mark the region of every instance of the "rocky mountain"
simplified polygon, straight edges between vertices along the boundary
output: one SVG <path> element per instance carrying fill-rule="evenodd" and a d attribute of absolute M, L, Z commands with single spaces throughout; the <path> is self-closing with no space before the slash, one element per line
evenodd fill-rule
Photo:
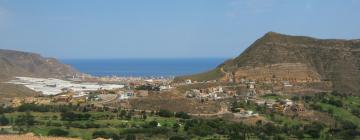
<path fill-rule="evenodd" d="M 16 76 L 24 76 L 41 77 L 64 78 L 65 76 L 69 76 L 81 73 L 67 65 L 61 63 L 57 60 L 53 58 L 45 58 L 39 55 L 39 54 L 24 52 L 9 50 L 4 50 L 0 49 L 0 82 Z"/>
<path fill-rule="evenodd" d="M 203 73 L 194 75 L 179 77 L 175 79 L 177 81 L 186 79 L 190 79 L 199 81 L 210 80 L 219 80 L 225 82 L 239 82 L 244 79 L 253 80 L 264 82 L 279 81 L 289 81 L 293 83 L 302 83 L 331 82 L 333 89 L 345 93 L 360 94 L 360 40 L 321 39 L 313 38 L 311 37 L 286 35 L 273 32 L 269 32 L 259 39 L 257 40 L 239 56 L 233 59 L 227 61 L 220 65 L 216 69 Z"/>

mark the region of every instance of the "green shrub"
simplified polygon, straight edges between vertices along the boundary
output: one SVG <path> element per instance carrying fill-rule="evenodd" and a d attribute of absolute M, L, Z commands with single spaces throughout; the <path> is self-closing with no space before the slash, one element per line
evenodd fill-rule
<path fill-rule="evenodd" d="M 164 117 L 173 117 L 174 115 L 174 113 L 168 110 L 161 109 L 159 112 L 159 116 Z"/>
<path fill-rule="evenodd" d="M 100 138 L 111 139 L 109 138 L 114 139 L 116 139 L 114 140 L 119 139 L 119 135 L 116 134 L 112 132 L 100 131 L 95 131 L 92 135 L 93 139 Z"/>
<path fill-rule="evenodd" d="M 69 134 L 69 132 L 65 130 L 58 128 L 53 129 L 49 130 L 48 135 L 51 136 L 68 136 Z"/>
<path fill-rule="evenodd" d="M 0 126 L 8 125 L 9 123 L 8 117 L 7 119 L 4 115 L 1 115 L 0 118 Z"/>
<path fill-rule="evenodd" d="M 185 112 L 177 112 L 175 115 L 175 117 L 185 119 L 190 119 L 190 116 Z"/>
<path fill-rule="evenodd" d="M 186 140 L 186 139 L 180 136 L 173 136 L 168 139 L 170 140 Z"/>

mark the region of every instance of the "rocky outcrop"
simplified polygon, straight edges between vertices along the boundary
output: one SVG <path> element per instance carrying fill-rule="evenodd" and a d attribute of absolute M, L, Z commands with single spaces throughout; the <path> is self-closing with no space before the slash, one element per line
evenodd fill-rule
<path fill-rule="evenodd" d="M 276 64 L 266 65 L 262 66 L 250 67 L 241 67 L 236 70 L 235 71 L 235 81 L 239 82 L 241 79 L 245 79 L 257 81 L 270 82 L 273 80 L 279 81 L 300 82 L 320 82 L 321 80 L 321 75 L 318 74 L 313 68 L 306 65 L 302 63 L 278 63 Z"/>

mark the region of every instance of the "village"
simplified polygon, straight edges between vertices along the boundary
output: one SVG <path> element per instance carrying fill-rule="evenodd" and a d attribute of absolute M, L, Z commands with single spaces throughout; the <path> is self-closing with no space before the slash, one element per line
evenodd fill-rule
<path fill-rule="evenodd" d="M 294 101 L 289 97 L 287 93 L 293 91 L 297 88 L 300 88 L 293 85 L 288 81 L 282 81 L 280 86 L 268 88 L 264 88 L 264 83 L 258 82 L 254 80 L 250 80 L 242 79 L 239 84 L 231 85 L 220 85 L 190 89 L 186 91 L 185 95 L 187 98 L 197 100 L 201 102 L 212 101 L 228 101 L 233 99 L 237 102 L 252 103 L 256 104 L 258 106 L 263 106 L 267 108 L 270 112 L 274 112 L 282 114 L 294 114 L 301 113 L 306 111 L 304 104 L 300 102 Z M 235 117 L 242 118 L 256 117 L 260 114 L 254 110 L 248 110 L 243 107 L 231 108 L 233 107 L 230 102 L 227 102 L 228 109 L 224 112 L 228 114 L 230 109 Z M 198 84 L 199 82 L 188 79 L 182 84 L 192 85 L 190 84 Z M 203 83 L 215 83 L 212 81 L 200 82 Z"/>
<path fill-rule="evenodd" d="M 259 112 L 251 108 L 247 108 L 243 106 L 234 106 L 232 102 L 240 103 L 240 102 L 256 104 L 258 106 L 262 106 L 266 107 L 268 111 L 285 114 L 289 114 L 300 113 L 306 111 L 304 105 L 300 102 L 294 101 L 287 95 L 295 89 L 300 87 L 286 80 L 279 82 L 276 85 L 253 80 L 241 79 L 240 83 L 232 84 L 218 84 L 222 82 L 214 81 L 209 81 L 199 82 L 188 79 L 181 83 L 172 83 L 172 79 L 158 78 L 151 79 L 141 78 L 132 78 L 101 77 L 97 80 L 94 78 L 84 81 L 80 79 L 72 79 L 68 81 L 56 79 L 45 79 L 25 77 L 19 77 L 9 82 L 15 84 L 20 84 L 39 92 L 39 96 L 20 98 L 13 98 L 8 106 L 17 107 L 23 104 L 56 105 L 65 105 L 69 104 L 78 105 L 93 105 L 100 107 L 118 105 L 115 107 L 130 108 L 129 104 L 129 100 L 134 99 L 146 99 L 150 94 L 154 94 L 172 90 L 181 87 L 186 87 L 199 84 L 215 84 L 211 86 L 200 86 L 197 88 L 189 88 L 181 94 L 185 99 L 194 100 L 197 102 L 204 103 L 211 101 L 225 104 L 222 108 L 219 113 L 214 113 L 213 115 L 225 114 L 230 113 L 239 118 L 259 117 Z"/>

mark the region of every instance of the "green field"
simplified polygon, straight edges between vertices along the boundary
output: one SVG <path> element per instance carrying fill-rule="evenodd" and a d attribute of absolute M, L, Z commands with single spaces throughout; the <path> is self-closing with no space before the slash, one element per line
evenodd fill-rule
<path fill-rule="evenodd" d="M 240 101 L 235 99 L 230 102 L 231 111 L 236 112 L 238 108 L 255 111 L 265 118 L 255 122 L 253 124 L 224 118 L 204 118 L 192 117 L 184 112 L 174 112 L 167 110 L 152 111 L 150 112 L 130 110 L 97 108 L 93 109 L 85 109 L 81 106 L 66 105 L 64 106 L 46 106 L 30 104 L 25 104 L 17 108 L 1 108 L 0 113 L 0 126 L 12 126 L 5 129 L 1 129 L 1 133 L 6 134 L 23 134 L 29 132 L 42 136 L 52 136 L 73 137 L 85 139 L 91 139 L 100 137 L 104 138 L 123 139 L 132 139 L 135 137 L 139 139 L 149 138 L 154 139 L 167 139 L 174 137 L 181 140 L 184 139 L 206 140 L 215 139 L 314 139 L 355 139 L 360 137 L 360 98 L 353 96 L 347 96 L 325 93 L 327 94 L 318 94 L 310 96 L 298 97 L 297 102 L 302 102 L 305 106 L 307 111 L 314 112 L 320 115 L 324 115 L 329 123 L 323 121 L 316 118 L 313 120 L 311 115 L 304 118 L 299 114 L 287 114 L 283 112 L 278 112 L 264 106 L 251 102 Z M 276 95 L 261 96 L 267 99 L 282 99 L 287 97 Z"/>

